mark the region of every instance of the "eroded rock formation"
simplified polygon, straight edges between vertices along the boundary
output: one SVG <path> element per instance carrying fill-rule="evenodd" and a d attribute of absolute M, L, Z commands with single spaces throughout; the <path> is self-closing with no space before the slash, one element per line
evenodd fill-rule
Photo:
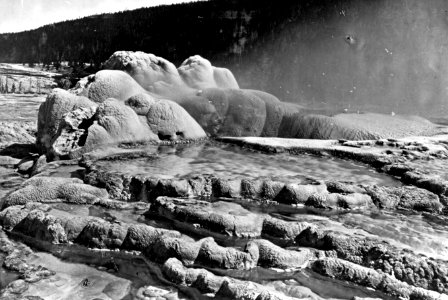
<path fill-rule="evenodd" d="M 204 139 L 206 135 L 202 129 L 184 109 L 172 101 L 159 99 L 150 101 L 146 98 L 139 98 L 137 93 L 125 103 L 117 99 L 108 97 L 99 103 L 94 102 L 83 96 L 77 96 L 60 89 L 55 89 L 48 97 L 46 102 L 40 107 L 37 140 L 42 151 L 54 157 L 75 157 L 100 145 L 123 143 L 171 141 L 176 142 Z M 147 110 L 141 109 L 142 104 Z"/>
<path fill-rule="evenodd" d="M 410 135 L 430 135 L 447 130 L 421 118 L 371 114 L 343 114 L 334 116 L 312 115 L 304 108 L 298 105 L 282 102 L 274 96 L 261 91 L 239 88 L 237 81 L 229 70 L 212 66 L 209 61 L 199 56 L 190 57 L 177 68 L 170 62 L 154 55 L 141 52 L 120 51 L 113 54 L 104 65 L 105 69 L 82 79 L 70 93 L 55 89 L 42 106 L 39 115 L 38 143 L 49 156 L 64 157 L 76 157 L 98 145 L 107 144 L 168 141 L 177 142 L 196 140 L 211 136 L 274 136 L 300 138 L 341 139 L 357 140 L 386 138 L 397 138 Z"/>
<path fill-rule="evenodd" d="M 433 240 L 446 221 L 448 186 L 437 165 L 433 173 L 420 169 L 421 165 L 432 160 L 447 158 L 446 137 L 402 139 L 381 139 L 411 134 L 432 134 L 440 129 L 420 118 L 366 114 L 326 116 L 301 114 L 303 107 L 283 103 L 273 96 L 260 91 L 240 89 L 230 71 L 214 67 L 206 60 L 197 56 L 189 58 L 177 69 L 165 59 L 142 53 L 120 52 L 114 54 L 105 65 L 109 68 L 82 80 L 74 91 L 53 90 L 39 110 L 37 141 L 40 150 L 50 158 L 74 158 L 65 165 L 47 161 L 45 155 L 22 153 L 19 158 L 1 157 L 0 164 L 32 178 L 8 187 L 7 192 L 0 194 L 0 260 L 4 269 L 17 272 L 20 277 L 7 282 L 0 297 L 26 297 L 36 291 L 62 291 L 102 298 L 119 299 L 132 293 L 128 277 L 138 281 L 137 299 L 183 297 L 183 291 L 192 298 L 211 297 L 230 299 L 309 299 L 367 297 L 399 299 L 446 299 L 448 288 L 448 267 L 446 259 L 440 258 L 445 252 L 444 241 Z M 334 180 L 260 177 L 244 172 L 237 176 L 223 176 L 194 167 L 190 173 L 165 176 L 152 171 L 148 174 L 134 173 L 110 168 L 109 162 L 138 159 L 137 164 L 166 159 L 167 167 L 172 169 L 171 159 L 158 151 L 163 148 L 195 165 L 202 160 L 189 160 L 195 151 L 193 147 L 176 153 L 177 149 L 158 146 L 164 142 L 181 143 L 203 139 L 208 135 L 257 136 L 246 138 L 223 138 L 219 140 L 271 153 L 287 152 L 291 155 L 304 153 L 340 157 L 365 163 L 395 177 L 394 186 L 380 186 L 373 183 L 361 184 L 344 181 L 340 174 L 332 174 Z M 72 275 L 79 282 L 66 288 L 57 281 L 62 270 L 46 265 L 36 267 L 29 251 L 19 243 L 10 243 L 9 238 L 16 239 L 60 257 L 98 266 L 107 271 L 106 281 Z M 415 238 L 399 237 L 387 226 L 369 227 L 365 220 L 382 223 L 368 212 L 381 213 L 399 223 L 403 215 L 410 214 L 430 220 L 426 225 L 432 232 L 418 232 Z M 311 140 L 264 138 L 280 136 L 342 139 L 338 140 Z M 53 167 L 66 170 L 52 175 Z M 137 147 L 139 142 L 156 144 Z M 398 179 L 413 186 L 403 187 Z M 152 277 L 157 277 L 157 285 L 153 286 Z M 244 164 L 244 158 L 234 164 Z"/>

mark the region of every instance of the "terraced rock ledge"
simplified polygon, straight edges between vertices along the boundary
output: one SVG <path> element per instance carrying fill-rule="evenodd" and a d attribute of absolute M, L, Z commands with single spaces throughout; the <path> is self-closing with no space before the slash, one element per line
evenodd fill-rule
<path fill-rule="evenodd" d="M 444 162 L 447 153 L 443 136 L 413 140 L 352 142 L 344 141 L 284 141 L 287 147 L 281 148 L 277 139 L 260 141 L 249 138 L 222 138 L 227 142 L 237 143 L 247 148 L 279 153 L 288 152 L 287 156 L 308 155 L 344 156 L 345 162 L 362 161 L 366 170 L 385 172 L 384 176 L 395 176 L 394 185 L 368 184 L 334 180 L 296 179 L 284 175 L 284 181 L 252 176 L 225 177 L 226 173 L 174 175 L 152 174 L 131 176 L 126 172 L 105 169 L 103 163 L 145 161 L 152 162 L 162 159 L 159 146 L 109 148 L 84 155 L 79 162 L 85 170 L 83 179 L 51 176 L 47 169 L 51 164 L 43 165 L 39 174 L 25 181 L 20 187 L 3 198 L 0 219 L 5 245 L 16 245 L 3 247 L 3 268 L 18 275 L 2 291 L 2 297 L 25 297 L 40 289 L 67 292 L 67 284 L 59 288 L 50 282 L 60 280 L 60 270 L 51 270 L 56 266 L 43 260 L 40 267 L 27 263 L 35 251 L 46 251 L 62 259 L 77 263 L 90 263 L 99 272 L 109 274 L 97 284 L 88 277 L 80 280 L 80 285 L 93 285 L 84 293 L 103 299 L 121 299 L 112 282 L 119 282 L 125 293 L 139 299 L 150 299 L 157 296 L 165 299 L 213 297 L 229 299 L 351 299 L 355 297 L 390 299 L 448 299 L 448 265 L 442 254 L 448 238 L 443 234 L 436 243 L 437 234 L 446 230 L 445 190 L 422 184 L 406 181 L 406 173 L 419 174 L 418 163 Z M 395 239 L 389 228 L 376 229 L 376 214 L 392 222 L 410 222 L 408 218 L 419 218 L 423 228 L 416 228 L 417 234 L 433 243 L 434 251 L 403 236 Z M 192 145 L 183 150 L 191 156 L 196 146 Z M 429 176 L 443 178 L 443 174 L 433 171 Z M 402 174 L 397 173 L 400 168 L 410 167 Z"/>
<path fill-rule="evenodd" d="M 0 299 L 226 299 L 257 300 L 282 299 L 448 299 L 448 175 L 448 128 L 418 117 L 367 113 L 342 113 L 327 117 L 312 113 L 302 106 L 281 101 L 274 96 L 261 91 L 241 89 L 230 70 L 212 66 L 209 61 L 199 56 L 189 57 L 177 68 L 167 60 L 148 53 L 119 51 L 104 64 L 105 69 L 82 79 L 72 91 L 53 89 L 39 109 L 36 132 L 21 123 L 8 123 L 0 129 L 0 247 Z"/>

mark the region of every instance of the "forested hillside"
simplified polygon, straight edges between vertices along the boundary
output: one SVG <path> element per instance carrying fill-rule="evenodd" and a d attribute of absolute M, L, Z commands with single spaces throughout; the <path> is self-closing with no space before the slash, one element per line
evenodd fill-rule
<path fill-rule="evenodd" d="M 435 117 L 446 117 L 448 111 L 448 1 L 442 0 L 421 1 L 417 0 L 208 0 L 210 1 L 140 9 L 113 14 L 107 14 L 60 23 L 21 33 L 0 35 L 0 62 L 42 62 L 46 64 L 51 62 L 92 63 L 96 68 L 116 50 L 142 51 L 166 58 L 178 66 L 185 59 L 192 55 L 198 54 L 210 60 L 215 66 L 226 67 L 232 71 L 241 87 L 259 89 L 273 94 L 285 101 L 295 102 L 318 109 L 358 111 L 364 110 L 387 113 L 407 113 Z"/>
<path fill-rule="evenodd" d="M 215 0 L 211 1 L 145 8 L 113 14 L 104 14 L 45 26 L 38 29 L 15 34 L 0 34 L 0 61 L 5 62 L 33 63 L 40 62 L 46 63 L 62 61 L 79 62 L 99 64 L 105 60 L 116 50 L 136 50 L 153 53 L 177 63 L 194 54 L 199 54 L 212 59 L 219 56 L 229 58 L 240 55 L 259 37 L 272 32 L 277 26 L 295 13 L 291 6 L 295 1 L 287 0 L 279 6 L 274 1 L 264 0 Z"/>

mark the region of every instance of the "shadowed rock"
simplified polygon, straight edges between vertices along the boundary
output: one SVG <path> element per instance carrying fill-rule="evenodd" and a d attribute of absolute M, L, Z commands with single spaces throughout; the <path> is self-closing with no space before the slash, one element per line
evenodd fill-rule
<path fill-rule="evenodd" d="M 82 245 L 93 248 L 98 248 L 115 249 L 120 248 L 125 238 L 127 233 L 128 225 L 123 225 L 115 223 L 111 223 L 100 219 L 93 219 L 86 225 L 78 236 L 75 241 L 76 242 Z"/>
<path fill-rule="evenodd" d="M 243 300 L 266 300 L 283 299 L 287 300 L 291 298 L 263 286 L 255 283 L 217 276 L 210 272 L 203 269 L 185 268 L 180 261 L 174 258 L 170 258 L 164 263 L 162 271 L 169 280 L 176 284 L 197 288 L 202 294 L 210 293 L 214 294 L 218 297 L 224 297 L 237 300 L 239 299 Z"/>
<path fill-rule="evenodd" d="M 129 226 L 126 236 L 123 241 L 121 248 L 127 250 L 133 250 L 142 251 L 154 245 L 160 236 L 175 237 L 182 237 L 181 233 L 177 232 L 177 231 L 151 227 L 151 226 L 137 224 Z"/>
<path fill-rule="evenodd" d="M 350 282 L 379 290 L 391 296 L 408 299 L 445 299 L 447 295 L 442 295 L 437 292 L 425 290 L 422 288 L 409 285 L 396 279 L 389 275 L 364 267 L 336 258 L 326 258 L 324 259 L 314 261 L 311 265 L 312 270 L 320 274 L 333 278 Z"/>
<path fill-rule="evenodd" d="M 39 240 L 48 242 L 56 244 L 60 243 L 64 243 L 68 242 L 66 234 L 62 224 L 61 225 L 61 220 L 51 215 L 49 215 L 40 210 L 33 210 L 28 213 L 26 217 L 19 222 L 14 228 L 13 230 L 27 235 L 35 238 Z"/>
<path fill-rule="evenodd" d="M 291 184 L 286 184 L 283 188 L 275 198 L 274 200 L 280 203 L 291 204 L 304 204 L 308 199 L 312 195 L 316 193 L 326 193 L 326 186 L 322 184 L 314 185 L 304 185 L 289 183 Z"/>
<path fill-rule="evenodd" d="M 327 231 L 323 231 L 319 229 L 307 228 L 296 239 L 297 243 L 301 246 L 311 247 L 327 251 L 335 251 L 338 257 L 357 264 L 383 271 L 388 274 L 394 275 L 397 279 L 408 283 L 408 284 L 440 292 L 446 292 L 448 287 L 448 267 L 446 262 L 419 256 L 411 252 L 403 251 L 377 239 L 370 239 L 358 237 L 354 237 L 341 233 Z"/>
<path fill-rule="evenodd" d="M 147 213 L 148 216 L 162 217 L 168 220 L 172 220 L 189 225 L 194 225 L 195 227 L 230 236 L 245 237 L 255 237 L 260 236 L 263 219 L 261 215 L 252 213 L 246 210 L 237 204 L 222 202 L 211 203 L 207 202 L 191 200 L 172 199 L 164 197 L 158 197 Z"/>
<path fill-rule="evenodd" d="M 12 206 L 2 210 L 0 213 L 0 224 L 4 229 L 9 230 L 13 229 L 16 225 L 20 223 L 28 214 L 30 210 L 26 210 L 21 206 Z"/>

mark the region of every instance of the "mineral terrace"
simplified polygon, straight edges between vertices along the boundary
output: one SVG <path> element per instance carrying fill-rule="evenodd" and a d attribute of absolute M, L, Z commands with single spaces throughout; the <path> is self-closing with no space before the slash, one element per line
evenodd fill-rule
<path fill-rule="evenodd" d="M 261 91 L 241 89 L 230 70 L 212 66 L 209 61 L 199 56 L 190 57 L 178 68 L 165 59 L 146 53 L 121 51 L 113 54 L 99 72 L 83 79 L 71 91 L 54 88 L 39 108 L 37 123 L 3 121 L 0 127 L 0 299 L 253 299 L 448 299 L 448 176 L 448 128 L 414 116 L 384 115 L 372 113 L 321 115 Z M 9 90 L 8 80 L 0 76 L 1 87 Z"/>

